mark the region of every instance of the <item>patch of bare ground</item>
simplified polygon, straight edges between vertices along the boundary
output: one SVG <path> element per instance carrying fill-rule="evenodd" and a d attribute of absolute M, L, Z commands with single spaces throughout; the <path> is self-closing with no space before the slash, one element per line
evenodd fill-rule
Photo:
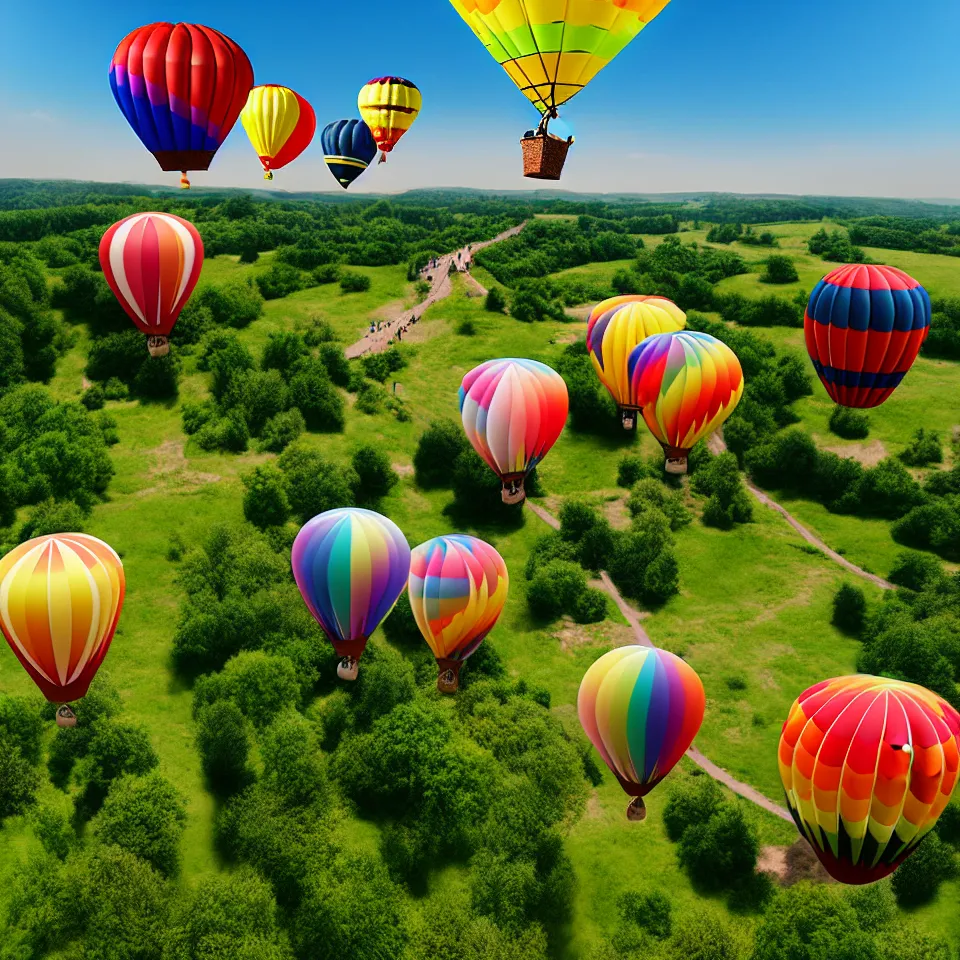
<path fill-rule="evenodd" d="M 565 309 L 565 313 L 569 316 L 581 321 L 586 321 L 588 318 L 595 304 L 587 304 Z"/>
<path fill-rule="evenodd" d="M 802 880 L 826 883 L 835 883 L 820 862 L 815 853 L 805 839 L 799 837 L 786 851 L 786 872 L 785 885 L 792 885 Z"/>
<path fill-rule="evenodd" d="M 576 342 L 579 338 L 579 334 L 573 331 L 572 333 L 564 334 L 555 338 L 553 342 L 559 345 L 567 345 Z"/>
<path fill-rule="evenodd" d="M 407 306 L 403 300 L 393 300 L 377 308 L 369 314 L 371 319 L 389 322 L 397 319 L 407 310 Z"/>
<path fill-rule="evenodd" d="M 873 440 L 868 443 L 860 444 L 852 444 L 832 447 L 826 446 L 822 448 L 843 457 L 856 459 L 866 467 L 874 466 L 887 456 L 887 452 L 882 442 L 878 440 Z"/>
<path fill-rule="evenodd" d="M 789 847 L 781 846 L 765 846 L 761 848 L 757 864 L 757 872 L 771 874 L 782 886 L 786 883 L 788 875 L 787 855 Z"/>
<path fill-rule="evenodd" d="M 394 463 L 392 465 L 393 470 L 401 477 L 411 476 L 415 473 L 413 465 Z"/>
<path fill-rule="evenodd" d="M 597 793 L 593 790 L 587 802 L 584 815 L 584 819 L 591 820 L 596 820 L 601 819 L 603 812 Z"/>
<path fill-rule="evenodd" d="M 626 497 L 620 498 L 619 497 L 615 500 L 608 501 L 603 504 L 603 511 L 604 515 L 614 529 L 622 530 L 630 528 L 631 522 L 631 517 L 626 504 Z"/>
<path fill-rule="evenodd" d="M 220 481 L 220 475 L 191 470 L 184 453 L 184 443 L 171 440 L 148 452 L 155 458 L 147 476 L 159 482 L 152 486 L 138 491 L 136 496 L 145 497 L 175 487 L 183 489 L 196 487 Z"/>
<path fill-rule="evenodd" d="M 415 324 L 408 326 L 402 335 L 401 343 L 419 343 L 427 340 L 447 331 L 447 323 L 443 320 L 435 319 L 425 322 L 419 321 Z"/>
<path fill-rule="evenodd" d="M 570 618 L 564 617 L 554 635 L 559 640 L 561 652 L 569 652 L 581 646 L 600 646 L 619 647 L 636 643 L 632 629 L 625 624 L 616 624 L 609 621 L 603 621 L 598 624 L 577 624 Z"/>
<path fill-rule="evenodd" d="M 87 391 L 93 384 L 85 377 L 87 376 L 82 376 L 82 390 Z"/>

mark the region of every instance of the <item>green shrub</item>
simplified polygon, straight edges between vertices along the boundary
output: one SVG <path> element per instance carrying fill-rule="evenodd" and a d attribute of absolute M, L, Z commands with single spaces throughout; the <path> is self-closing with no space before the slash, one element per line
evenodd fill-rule
<path fill-rule="evenodd" d="M 276 453 L 280 453 L 291 443 L 297 440 L 306 428 L 303 416 L 298 408 L 294 407 L 289 410 L 279 413 L 266 422 L 262 431 L 260 446 L 262 450 Z"/>
<path fill-rule="evenodd" d="M 766 269 L 760 278 L 760 282 L 774 284 L 786 284 L 795 282 L 799 280 L 799 276 L 791 258 L 783 255 L 771 255 L 766 262 Z"/>
<path fill-rule="evenodd" d="M 468 442 L 461 425 L 448 420 L 438 420 L 432 422 L 419 438 L 413 460 L 416 482 L 421 488 L 449 487 L 451 482 L 452 467 L 458 456 L 468 448 Z"/>
<path fill-rule="evenodd" d="M 388 494 L 400 480 L 393 468 L 389 457 L 382 450 L 370 445 L 365 445 L 356 450 L 351 459 L 352 466 L 358 477 L 358 483 L 354 490 L 358 504 L 372 504 Z"/>
<path fill-rule="evenodd" d="M 832 621 L 838 628 L 851 635 L 857 636 L 863 631 L 867 609 L 867 604 L 864 592 L 861 588 L 845 582 L 839 588 L 833 598 L 833 612 Z"/>
<path fill-rule="evenodd" d="M 241 477 L 245 490 L 243 501 L 243 510 L 245 518 L 256 526 L 262 529 L 273 526 L 279 526 L 286 522 L 290 512 L 290 505 L 286 494 L 284 477 L 274 463 L 258 465 L 252 472 L 245 474 Z"/>
<path fill-rule="evenodd" d="M 287 263 L 275 262 L 268 269 L 257 274 L 255 280 L 263 299 L 268 300 L 283 298 L 304 288 L 304 280 L 303 275 L 299 269 Z"/>
<path fill-rule="evenodd" d="M 129 390 L 127 386 L 123 381 L 116 377 L 111 377 L 105 384 L 103 388 L 105 399 L 118 401 L 127 399 L 129 394 Z"/>
<path fill-rule="evenodd" d="M 474 336 L 478 330 L 473 319 L 469 318 L 465 318 L 457 323 L 455 329 L 455 333 L 462 336 Z"/>
<path fill-rule="evenodd" d="M 605 619 L 607 615 L 607 597 L 604 591 L 588 587 L 575 602 L 572 612 L 572 616 L 577 623 L 585 624 L 599 622 Z"/>
<path fill-rule="evenodd" d="M 369 290 L 371 283 L 370 276 L 350 271 L 342 271 L 339 281 L 342 293 L 353 293 L 364 292 Z"/>
<path fill-rule="evenodd" d="M 561 560 L 553 560 L 536 573 L 528 586 L 527 599 L 532 612 L 540 619 L 550 621 L 555 619 L 565 612 L 574 612 L 581 597 L 587 591 L 587 579 L 584 570 L 577 564 Z"/>
<path fill-rule="evenodd" d="M 383 411 L 386 405 L 388 394 L 384 387 L 380 384 L 371 380 L 365 380 L 357 393 L 355 409 L 365 414 L 374 415 Z"/>
<path fill-rule="evenodd" d="M 104 407 L 106 398 L 104 389 L 98 384 L 94 383 L 89 388 L 85 390 L 81 397 L 81 402 L 86 409 L 93 411 L 99 410 Z"/>
<path fill-rule="evenodd" d="M 859 410 L 838 405 L 836 405 L 831 413 L 829 420 L 829 430 L 844 439 L 865 439 L 869 433 L 869 416 Z"/>
<path fill-rule="evenodd" d="M 311 277 L 314 285 L 324 285 L 338 282 L 341 278 L 342 273 L 342 269 L 338 264 L 332 263 L 318 265 L 312 272 Z"/>
<path fill-rule="evenodd" d="M 486 311 L 496 313 L 503 313 L 506 307 L 506 299 L 503 294 L 502 290 L 498 287 L 492 287 L 488 292 L 485 299 L 484 306 Z"/>
<path fill-rule="evenodd" d="M 939 435 L 933 431 L 927 431 L 923 428 L 919 428 L 914 434 L 908 447 L 899 454 L 899 459 L 906 464 L 917 467 L 943 462 L 943 453 Z"/>
<path fill-rule="evenodd" d="M 617 484 L 630 490 L 642 478 L 648 476 L 648 470 L 647 465 L 643 458 L 637 455 L 625 454 L 620 460 L 618 464 Z"/>

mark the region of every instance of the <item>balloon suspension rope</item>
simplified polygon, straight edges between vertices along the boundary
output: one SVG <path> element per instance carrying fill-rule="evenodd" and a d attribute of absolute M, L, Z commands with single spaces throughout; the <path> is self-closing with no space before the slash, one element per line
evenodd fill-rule
<path fill-rule="evenodd" d="M 187 176 L 187 171 L 181 171 L 180 184 L 181 189 L 189 189 L 191 185 L 189 180 Z"/>
<path fill-rule="evenodd" d="M 381 151 L 380 156 L 378 162 L 378 164 L 383 163 L 385 163 L 387 159 L 385 151 Z"/>
<path fill-rule="evenodd" d="M 627 819 L 632 822 L 638 822 L 642 821 L 646 818 L 647 812 L 642 797 L 635 797 L 627 807 Z"/>
<path fill-rule="evenodd" d="M 271 181 L 274 179 L 273 172 L 268 166 L 264 166 L 264 180 Z"/>

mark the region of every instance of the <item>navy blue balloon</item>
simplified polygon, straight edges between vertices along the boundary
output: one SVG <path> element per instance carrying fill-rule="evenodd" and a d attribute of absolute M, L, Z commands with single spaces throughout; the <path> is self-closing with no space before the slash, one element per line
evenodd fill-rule
<path fill-rule="evenodd" d="M 364 171 L 377 154 L 377 145 L 366 123 L 358 119 L 332 121 L 321 132 L 321 143 L 325 156 L 325 161 L 340 185 L 345 189 Z"/>

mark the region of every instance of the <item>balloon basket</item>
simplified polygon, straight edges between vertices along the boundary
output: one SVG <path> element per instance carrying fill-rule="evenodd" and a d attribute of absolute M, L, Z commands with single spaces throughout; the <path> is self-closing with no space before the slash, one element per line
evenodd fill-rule
<path fill-rule="evenodd" d="M 56 723 L 59 728 L 71 728 L 76 726 L 77 720 L 76 716 L 68 705 L 60 705 L 56 712 Z"/>
<path fill-rule="evenodd" d="M 688 462 L 686 457 L 676 457 L 672 458 L 668 457 L 665 462 L 664 468 L 666 473 L 672 475 L 686 475 L 688 471 Z"/>
<path fill-rule="evenodd" d="M 514 505 L 523 502 L 526 496 L 523 484 L 523 478 L 518 481 L 504 482 L 501 492 L 502 503 L 509 505 Z"/>
<path fill-rule="evenodd" d="M 621 415 L 622 421 L 622 426 L 625 431 L 631 432 L 636 430 L 637 422 L 637 415 L 636 411 L 630 410 L 624 410 Z"/>
<path fill-rule="evenodd" d="M 563 140 L 543 134 L 522 138 L 520 142 L 523 156 L 524 177 L 545 180 L 559 180 L 572 139 Z"/>
<path fill-rule="evenodd" d="M 462 661 L 456 661 L 444 659 L 437 661 L 439 670 L 437 682 L 437 688 L 441 693 L 452 694 L 456 692 L 459 688 L 459 676 L 462 665 Z"/>
<path fill-rule="evenodd" d="M 647 811 L 642 798 L 636 796 L 628 806 L 626 812 L 628 821 L 633 822 L 640 822 L 646 819 Z"/>
<path fill-rule="evenodd" d="M 165 336 L 147 336 L 147 346 L 150 356 L 155 357 L 159 357 L 166 356 L 169 352 L 169 339 Z"/>
<path fill-rule="evenodd" d="M 350 657 L 343 657 L 340 661 L 337 667 L 337 674 L 340 679 L 348 681 L 356 681 L 358 676 L 358 671 L 359 663 L 357 659 Z"/>

